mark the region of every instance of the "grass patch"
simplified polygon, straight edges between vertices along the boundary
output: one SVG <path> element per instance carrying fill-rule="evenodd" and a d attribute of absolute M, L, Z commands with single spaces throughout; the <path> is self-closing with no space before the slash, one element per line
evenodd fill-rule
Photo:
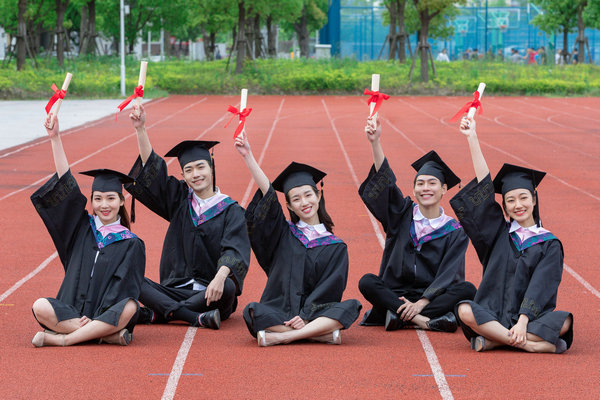
<path fill-rule="evenodd" d="M 486 82 L 489 94 L 500 95 L 600 96 L 600 67 L 593 65 L 562 66 L 548 65 L 524 65 L 494 62 L 461 61 L 449 63 L 436 63 L 437 76 L 430 75 L 430 80 L 427 84 L 420 82 L 419 63 L 415 67 L 413 82 L 408 81 L 410 64 L 384 61 L 359 62 L 351 59 L 301 60 L 259 60 L 247 62 L 243 74 L 238 75 L 226 72 L 226 60 L 207 62 L 195 62 L 175 60 L 149 64 L 145 95 L 149 98 L 165 96 L 169 94 L 237 94 L 241 88 L 248 88 L 252 94 L 357 94 L 370 85 L 371 73 L 381 73 L 381 91 L 392 95 L 468 95 L 475 90 L 479 82 Z M 24 99 L 49 98 L 51 82 L 61 85 L 66 70 L 75 74 L 69 88 L 69 96 L 75 98 L 120 98 L 120 66 L 118 57 L 93 57 L 66 61 L 66 69 L 60 69 L 54 59 L 39 61 L 41 67 L 37 70 L 29 67 L 19 72 L 15 71 L 14 62 L 7 68 L 0 69 L 0 99 Z M 126 92 L 131 93 L 137 84 L 139 61 L 129 57 L 126 62 Z"/>

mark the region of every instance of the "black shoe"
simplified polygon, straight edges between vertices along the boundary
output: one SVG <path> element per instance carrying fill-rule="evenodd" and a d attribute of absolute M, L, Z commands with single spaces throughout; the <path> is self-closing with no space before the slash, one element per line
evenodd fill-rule
<path fill-rule="evenodd" d="M 155 319 L 155 315 L 153 310 L 149 308 L 145 307 L 141 307 L 139 310 L 137 324 L 151 324 Z"/>
<path fill-rule="evenodd" d="M 199 322 L 197 326 L 217 330 L 220 328 L 220 311 L 217 309 L 202 313 L 197 317 Z"/>
<path fill-rule="evenodd" d="M 442 316 L 432 319 L 427 322 L 429 329 L 433 331 L 448 332 L 455 332 L 458 326 L 456 318 L 453 312 L 449 312 Z"/>
<path fill-rule="evenodd" d="M 385 330 L 388 331 L 392 331 L 397 330 L 402 328 L 406 324 L 402 320 L 398 314 L 388 310 L 386 314 L 385 326 Z"/>

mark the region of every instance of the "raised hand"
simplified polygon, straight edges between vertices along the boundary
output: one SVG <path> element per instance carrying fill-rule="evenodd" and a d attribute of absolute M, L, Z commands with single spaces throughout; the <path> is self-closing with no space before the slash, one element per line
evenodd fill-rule
<path fill-rule="evenodd" d="M 460 124 L 459 129 L 461 133 L 468 137 L 474 135 L 476 132 L 476 123 L 474 119 L 473 118 L 469 118 L 465 116 L 461 120 Z"/>
<path fill-rule="evenodd" d="M 237 137 L 235 140 L 234 145 L 236 149 L 241 155 L 242 157 L 246 157 L 250 152 L 250 147 L 245 130 L 245 128 Z"/>
<path fill-rule="evenodd" d="M 46 118 L 44 122 L 44 126 L 50 138 L 57 137 L 58 137 L 59 133 L 59 128 L 58 117 L 54 118 L 54 122 L 52 126 L 51 125 L 51 119 L 53 114 L 49 113 Z"/>
<path fill-rule="evenodd" d="M 135 104 L 134 103 L 132 111 L 129 115 L 129 119 L 130 118 L 135 129 L 138 129 L 145 126 L 146 118 L 145 110 L 142 104 L 139 105 Z"/>
<path fill-rule="evenodd" d="M 367 117 L 367 123 L 365 127 L 365 131 L 367 138 L 371 143 L 379 139 L 381 135 L 381 124 L 379 118 L 375 117 Z"/>

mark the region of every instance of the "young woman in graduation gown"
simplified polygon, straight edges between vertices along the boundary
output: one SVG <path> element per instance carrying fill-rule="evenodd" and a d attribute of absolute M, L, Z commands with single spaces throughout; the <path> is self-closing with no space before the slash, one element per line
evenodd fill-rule
<path fill-rule="evenodd" d="M 124 206 L 122 184 L 133 180 L 126 175 L 110 170 L 94 170 L 83 173 L 95 177 L 92 186 L 91 203 L 94 215 L 89 215 L 85 208 L 86 200 L 70 170 L 60 137 L 58 120 L 49 128 L 50 115 L 44 124 L 50 137 L 57 173 L 31 196 L 31 200 L 50 233 L 65 271 L 65 276 L 56 298 L 39 298 L 33 305 L 34 316 L 45 330 L 36 334 L 31 342 L 37 347 L 52 345 L 65 346 L 96 339 L 109 343 L 126 345 L 131 341 L 139 307 L 137 302 L 145 268 L 145 243 L 129 231 L 129 218 Z"/>
<path fill-rule="evenodd" d="M 573 339 L 573 314 L 563 311 L 555 311 L 558 287 L 561 280 L 563 267 L 563 247 L 557 237 L 541 226 L 536 188 L 546 173 L 508 164 L 504 165 L 493 182 L 478 141 L 475 120 L 463 117 L 459 130 L 466 136 L 473 161 L 476 177 L 453 198 L 450 203 L 469 237 L 483 266 L 483 276 L 474 300 L 462 302 L 457 308 L 461 326 L 474 351 L 488 350 L 498 346 L 512 346 L 530 352 L 562 353 L 570 347 Z M 502 194 L 502 207 L 495 201 L 494 192 Z M 503 209 L 509 220 L 504 219 Z"/>
<path fill-rule="evenodd" d="M 235 147 L 244 159 L 259 189 L 246 210 L 246 218 L 253 251 L 268 280 L 260 301 L 248 304 L 244 310 L 243 315 L 250 333 L 257 338 L 259 346 L 263 347 L 306 339 L 341 345 L 340 329 L 347 329 L 358 317 L 361 307 L 360 303 L 355 299 L 341 301 L 348 274 L 348 254 L 346 244 L 332 233 L 333 222 L 325 210 L 323 193 L 315 186 L 326 174 L 306 164 L 292 163 L 271 184 L 252 154 L 244 131 L 235 141 Z M 292 223 L 286 220 L 275 190 L 284 192 Z"/>
<path fill-rule="evenodd" d="M 222 320 L 226 320 L 236 309 L 238 296 L 242 293 L 243 284 L 249 265 L 251 248 L 245 225 L 244 210 L 237 202 L 225 194 L 216 186 L 214 160 L 209 150 L 219 142 L 205 141 L 183 141 L 168 152 L 164 157 L 177 157 L 181 168 L 182 180 L 169 175 L 166 162 L 153 151 L 145 126 L 146 116 L 144 106 L 135 106 L 130 116 L 138 138 L 139 156 L 129 174 L 136 179 L 136 183 L 125 185 L 125 189 L 152 211 L 170 223 L 164 241 L 160 262 L 160 283 L 145 277 L 141 291 L 140 300 L 144 305 L 140 313 L 140 323 L 168 323 L 172 321 L 184 321 L 192 326 L 219 329 Z"/>

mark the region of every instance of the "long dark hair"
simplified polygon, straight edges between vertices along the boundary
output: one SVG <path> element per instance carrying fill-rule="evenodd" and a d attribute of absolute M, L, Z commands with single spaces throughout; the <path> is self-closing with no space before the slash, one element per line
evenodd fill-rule
<path fill-rule="evenodd" d="M 535 203 L 534 207 L 532 211 L 532 216 L 536 225 L 539 227 L 542 227 L 542 222 L 539 213 L 539 200 L 537 195 L 537 191 L 536 189 L 533 193 L 528 189 L 527 189 L 530 193 Z M 509 215 L 506 209 L 505 197 L 502 194 L 502 207 L 504 212 L 507 217 L 509 217 L 510 222 L 512 223 L 513 219 Z"/>
<path fill-rule="evenodd" d="M 333 233 L 333 229 L 334 225 L 332 219 L 326 210 L 325 205 L 325 198 L 324 200 L 323 190 L 321 190 L 321 198 L 319 202 L 319 207 L 317 211 L 317 215 L 320 223 L 324 224 L 325 228 L 330 232 Z M 291 222 L 295 224 L 299 222 L 300 218 L 290 209 L 289 211 Z M 311 188 L 318 197 L 319 191 L 315 187 L 311 186 Z M 285 196 L 287 204 L 290 204 L 290 200 L 287 192 Z"/>
<path fill-rule="evenodd" d="M 118 214 L 120 218 L 120 224 L 127 228 L 129 231 L 130 229 L 130 222 L 129 213 L 128 213 L 126 208 L 125 207 L 125 199 L 122 193 L 117 193 L 119 197 L 120 200 L 123 201 L 123 205 L 119 208 Z M 93 192 L 90 200 L 93 201 Z M 94 210 L 92 215 L 96 215 Z"/>

